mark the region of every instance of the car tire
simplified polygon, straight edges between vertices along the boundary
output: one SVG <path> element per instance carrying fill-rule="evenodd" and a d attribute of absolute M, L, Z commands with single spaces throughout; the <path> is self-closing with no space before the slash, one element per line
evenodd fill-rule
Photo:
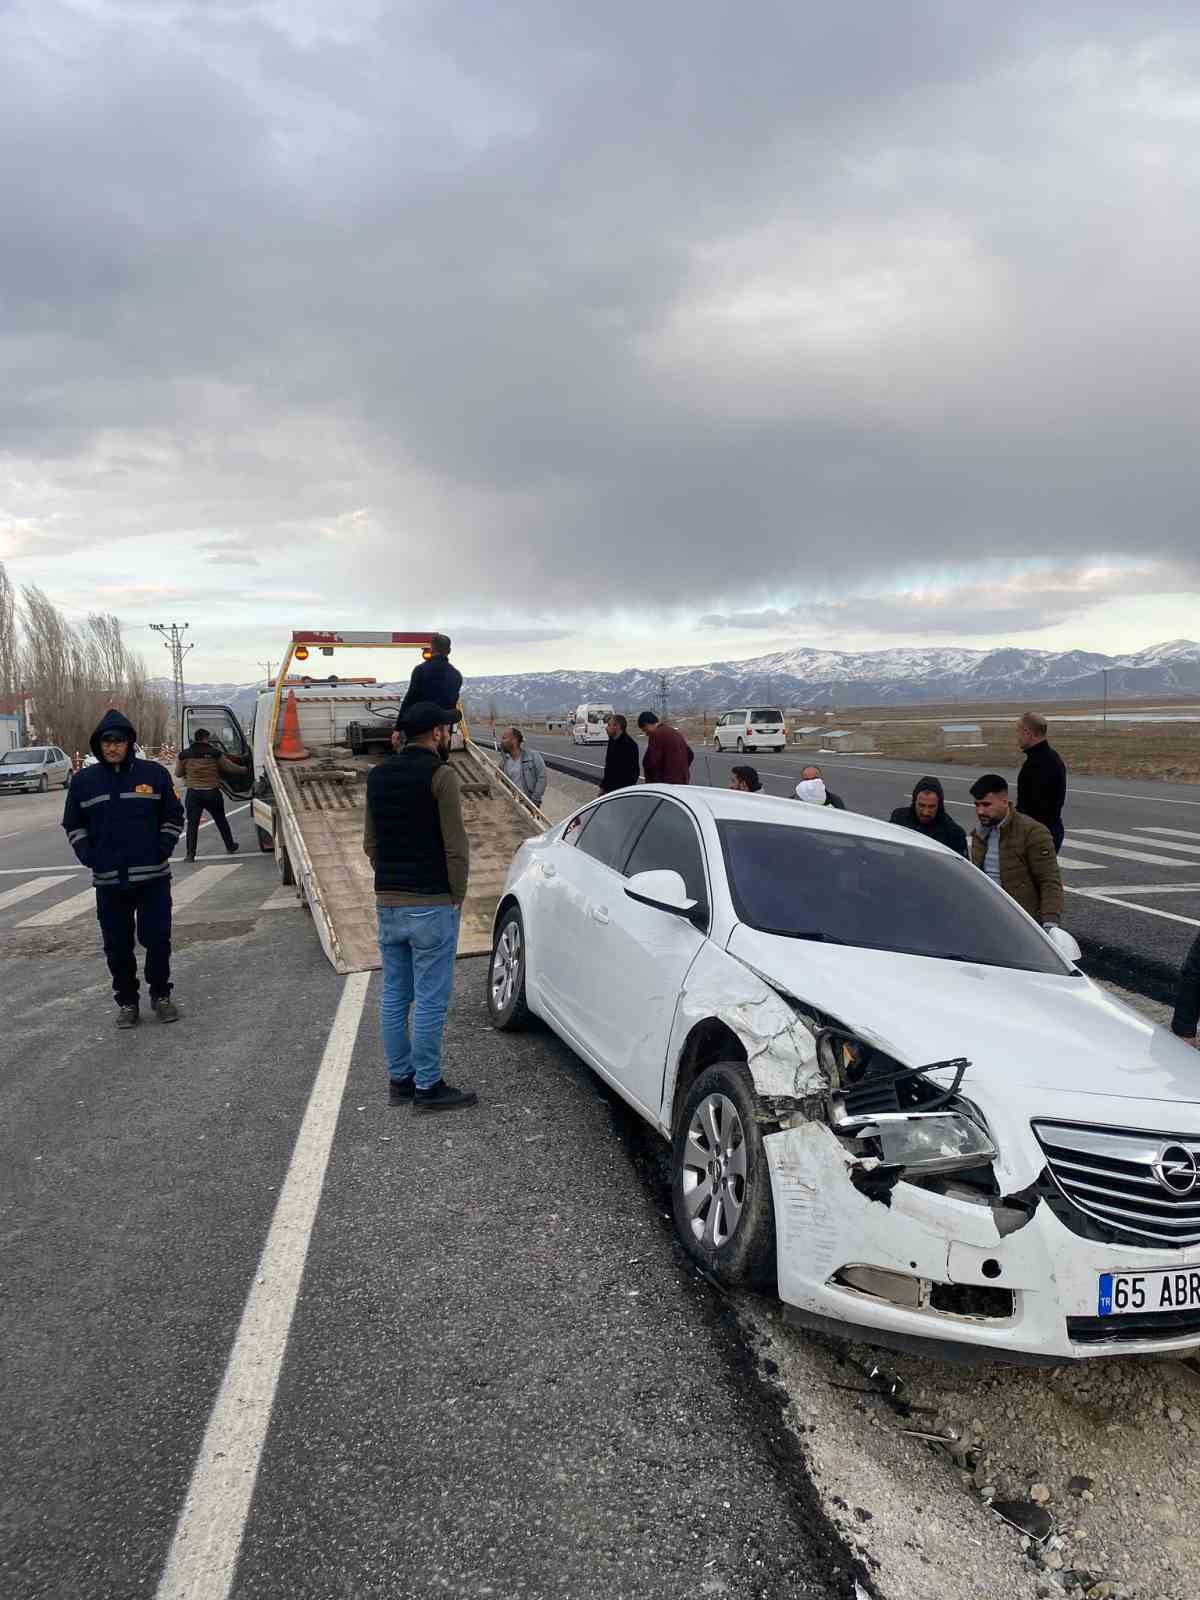
<path fill-rule="evenodd" d="M 743 739 L 739 739 L 737 743 L 737 749 L 738 755 L 745 755 L 746 751 L 746 741 Z"/>
<path fill-rule="evenodd" d="M 784 753 L 785 746 L 781 745 L 774 747 L 775 753 L 780 754 Z"/>
<path fill-rule="evenodd" d="M 506 910 L 498 925 L 488 969 L 487 986 L 487 1005 L 494 1027 L 500 1031 L 520 1032 L 529 1026 L 531 1016 L 526 999 L 526 942 L 522 914 L 515 904 Z"/>
<path fill-rule="evenodd" d="M 697 1076 L 679 1111 L 672 1138 L 671 1193 L 675 1225 L 686 1252 L 711 1276 L 727 1286 L 769 1290 L 776 1284 L 776 1237 L 769 1168 L 749 1073 L 744 1063 L 733 1061 L 714 1064 Z M 713 1138 L 713 1112 L 719 1143 Z M 725 1162 L 724 1171 L 714 1163 Z"/>
<path fill-rule="evenodd" d="M 256 825 L 256 832 L 259 848 L 262 853 L 268 853 L 274 851 L 274 840 L 272 835 L 262 828 Z"/>
<path fill-rule="evenodd" d="M 42 774 L 39 780 L 37 791 L 40 794 L 46 794 L 49 790 L 49 781 L 47 775 Z"/>

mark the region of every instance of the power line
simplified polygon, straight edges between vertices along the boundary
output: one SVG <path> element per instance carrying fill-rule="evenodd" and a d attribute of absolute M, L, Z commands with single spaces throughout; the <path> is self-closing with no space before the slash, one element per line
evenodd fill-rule
<path fill-rule="evenodd" d="M 164 647 L 170 651 L 172 656 L 172 669 L 175 728 L 180 729 L 180 721 L 184 695 L 183 664 L 184 655 L 194 647 L 192 643 L 184 644 L 182 636 L 189 626 L 186 622 L 181 625 L 176 623 L 166 624 L 149 624 L 150 629 L 164 635 Z"/>

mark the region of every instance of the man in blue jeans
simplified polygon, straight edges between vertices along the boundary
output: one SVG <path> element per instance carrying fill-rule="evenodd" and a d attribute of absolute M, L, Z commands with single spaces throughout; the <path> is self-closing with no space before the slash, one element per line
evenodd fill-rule
<path fill-rule="evenodd" d="M 441 1073 L 442 1034 L 453 985 L 461 906 L 466 894 L 470 851 L 462 814 L 459 778 L 449 763 L 451 732 L 461 713 L 430 702 L 420 702 L 406 710 L 398 726 L 407 738 L 403 749 L 370 770 L 367 788 L 363 847 L 374 869 L 382 969 L 381 1026 L 390 1082 L 391 1104 L 409 1103 L 418 1114 L 475 1106 L 478 1095 L 447 1084 Z"/>

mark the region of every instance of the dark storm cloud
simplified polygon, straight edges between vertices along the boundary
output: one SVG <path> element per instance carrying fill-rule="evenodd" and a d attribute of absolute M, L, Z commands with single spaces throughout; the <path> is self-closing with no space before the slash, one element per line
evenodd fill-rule
<path fill-rule="evenodd" d="M 927 566 L 1056 557 L 1069 569 L 1110 552 L 1169 564 L 1190 556 L 1200 479 L 1193 424 L 1198 328 L 1193 282 L 1200 223 L 1190 177 L 1200 26 L 1183 5 L 950 7 L 942 3 L 842 7 L 688 0 L 479 4 L 77 3 L 25 0 L 0 19 L 0 182 L 7 196 L 1 337 L 0 446 L 16 463 L 0 506 L 16 550 L 83 548 L 96 537 L 238 529 L 241 555 L 206 551 L 207 562 L 253 563 L 244 540 L 312 550 L 362 602 L 443 593 L 450 570 L 458 603 L 594 611 L 691 603 L 729 618 L 778 611 L 808 592 L 875 591 Z M 942 607 L 892 605 L 894 625 L 942 633 L 986 631 L 997 619 L 969 582 Z M 1014 627 L 1085 609 L 1051 587 L 1009 608 Z"/>

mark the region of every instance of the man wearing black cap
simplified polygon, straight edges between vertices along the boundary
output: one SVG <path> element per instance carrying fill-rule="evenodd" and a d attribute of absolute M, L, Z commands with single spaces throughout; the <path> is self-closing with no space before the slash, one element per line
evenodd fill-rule
<path fill-rule="evenodd" d="M 467 890 L 469 847 L 462 814 L 459 778 L 449 762 L 451 730 L 461 713 L 431 702 L 413 704 L 400 720 L 399 729 L 406 737 L 405 747 L 373 768 L 368 776 L 363 847 L 374 868 L 379 940 L 383 970 L 381 1025 L 393 1104 L 407 1103 L 418 1113 L 458 1109 L 476 1104 L 478 1095 L 448 1085 L 441 1073 L 442 1034 L 452 990 L 461 908 Z"/>

